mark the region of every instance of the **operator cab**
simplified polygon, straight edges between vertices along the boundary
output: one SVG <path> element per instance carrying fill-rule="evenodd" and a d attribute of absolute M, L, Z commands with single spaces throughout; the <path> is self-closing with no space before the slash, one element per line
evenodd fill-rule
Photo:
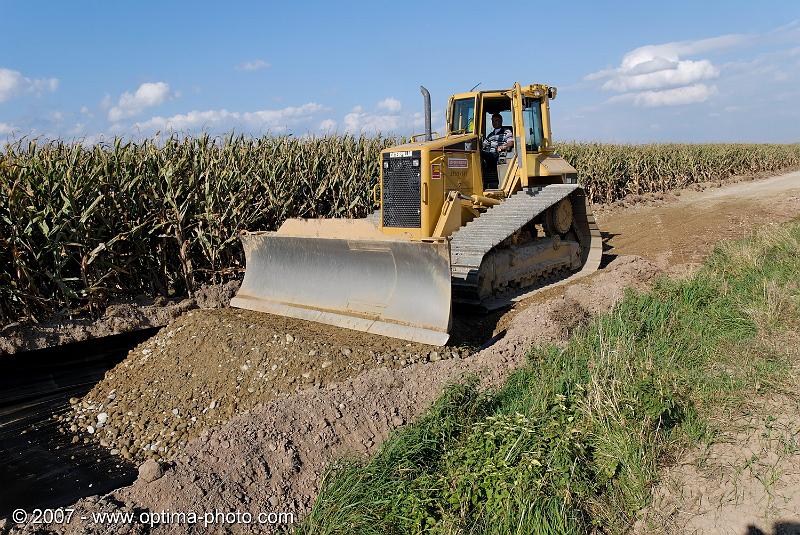
<path fill-rule="evenodd" d="M 513 88 L 461 93 L 451 96 L 446 124 L 446 138 L 458 140 L 445 146 L 446 158 L 445 176 L 453 179 L 445 182 L 445 190 L 457 189 L 466 195 L 487 193 L 490 197 L 502 197 L 510 195 L 521 185 L 553 182 L 548 176 L 559 176 L 566 180 L 566 175 L 575 173 L 568 166 L 563 169 L 555 164 L 558 155 L 551 157 L 553 151 L 548 102 L 556 97 L 556 88 L 540 84 L 521 85 L 516 83 Z M 485 142 L 494 129 L 491 117 L 498 113 L 502 119 L 502 127 L 510 132 L 510 136 L 504 135 L 498 143 L 498 136 L 493 136 L 490 143 Z M 461 162 L 461 167 L 457 169 L 449 168 L 449 162 Z M 451 152 L 460 152 L 459 156 L 450 156 Z M 504 151 L 497 151 L 498 147 L 505 147 Z M 465 156 L 470 163 L 462 162 Z"/>
<path fill-rule="evenodd" d="M 481 141 L 486 140 L 488 135 L 493 131 L 492 116 L 498 113 L 502 118 L 502 127 L 511 131 L 513 137 L 514 134 L 512 109 L 511 106 L 511 99 L 507 97 L 485 97 L 483 100 L 483 117 L 482 124 Z M 485 189 L 490 185 L 496 188 L 503 188 L 500 182 L 505 178 L 508 165 L 507 151 L 497 152 L 496 165 L 493 160 L 488 162 L 486 154 L 482 155 L 482 179 Z"/>

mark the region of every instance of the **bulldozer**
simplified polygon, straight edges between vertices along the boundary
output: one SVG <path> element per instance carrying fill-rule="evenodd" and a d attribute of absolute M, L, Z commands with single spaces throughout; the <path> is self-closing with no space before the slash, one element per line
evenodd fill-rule
<path fill-rule="evenodd" d="M 601 237 L 575 169 L 555 151 L 551 132 L 550 101 L 556 98 L 557 88 L 543 84 L 515 85 L 509 89 L 464 92 L 449 97 L 444 135 L 432 133 L 430 95 L 423 86 L 425 132 L 380 153 L 380 179 L 371 193 L 378 209 L 365 219 L 287 219 L 277 231 L 243 232 L 240 237 L 245 253 L 246 269 L 242 284 L 231 306 L 270 313 L 434 345 L 444 345 L 448 341 L 454 302 L 490 310 L 503 307 L 539 288 L 589 274 L 599 267 L 602 250 Z M 498 115 L 512 136 L 504 152 L 493 153 L 487 142 L 492 129 L 491 118 Z"/>

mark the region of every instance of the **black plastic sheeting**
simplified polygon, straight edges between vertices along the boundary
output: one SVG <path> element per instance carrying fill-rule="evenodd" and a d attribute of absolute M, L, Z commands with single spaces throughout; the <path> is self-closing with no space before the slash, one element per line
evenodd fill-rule
<path fill-rule="evenodd" d="M 0 518 L 8 516 L 14 509 L 21 508 L 30 512 L 35 508 L 64 507 L 83 497 L 106 493 L 134 482 L 137 472 L 135 465 L 93 444 L 71 443 L 73 433 L 61 434 L 54 416 L 68 411 L 70 398 L 84 395 L 114 366 L 125 358 L 129 350 L 157 332 L 155 328 L 12 355 L 0 356 Z"/>

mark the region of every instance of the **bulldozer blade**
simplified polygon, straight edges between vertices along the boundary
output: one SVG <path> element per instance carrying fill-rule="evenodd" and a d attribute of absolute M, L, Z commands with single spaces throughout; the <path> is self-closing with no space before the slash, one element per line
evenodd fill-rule
<path fill-rule="evenodd" d="M 346 239 L 294 236 L 271 232 L 254 232 L 241 235 L 246 259 L 246 272 L 240 289 L 230 306 L 296 318 L 433 345 L 444 345 L 448 339 L 451 314 L 450 255 L 448 242 L 417 242 L 396 240 Z"/>

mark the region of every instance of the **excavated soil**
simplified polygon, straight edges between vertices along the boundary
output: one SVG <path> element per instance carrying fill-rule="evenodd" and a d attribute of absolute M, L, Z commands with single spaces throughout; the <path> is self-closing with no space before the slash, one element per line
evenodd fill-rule
<path fill-rule="evenodd" d="M 154 466 L 152 458 L 142 467 L 142 475 L 134 485 L 118 490 L 100 499 L 90 498 L 78 501 L 76 517 L 99 511 L 200 511 L 219 510 L 244 512 L 287 511 L 299 517 L 311 506 L 324 471 L 331 461 L 346 455 L 372 453 L 388 436 L 391 430 L 417 417 L 433 402 L 447 384 L 476 373 L 485 385 L 500 383 L 508 373 L 524 362 L 527 350 L 532 344 L 563 343 L 573 329 L 595 314 L 611 307 L 626 287 L 645 288 L 661 271 L 642 257 L 622 257 L 611 263 L 606 270 L 568 287 L 562 294 L 520 311 L 507 323 L 505 336 L 492 345 L 467 358 L 421 359 L 402 368 L 390 363 L 376 363 L 339 381 L 307 387 L 288 397 L 279 397 L 243 411 L 219 426 L 207 428 L 175 452 L 170 462 Z M 170 357 L 159 361 L 165 370 L 145 366 L 128 379 L 131 383 L 125 391 L 116 390 L 114 402 L 149 406 L 148 414 L 168 415 L 178 400 L 169 396 L 139 396 L 155 380 L 192 369 L 199 375 L 209 362 L 198 359 L 192 367 L 190 352 L 185 353 L 186 363 Z M 139 533 L 139 527 L 100 525 L 77 519 L 68 526 L 49 526 L 59 533 Z M 105 393 L 118 386 L 116 368 L 94 391 Z M 187 525 L 163 524 L 154 528 L 151 533 L 183 533 Z M 270 531 L 272 526 L 228 525 L 232 532 Z M 241 392 L 235 380 L 212 389 L 218 397 L 226 387 L 229 392 Z M 27 525 L 20 532 L 35 532 L 35 526 Z M 222 310 L 204 315 L 225 317 Z M 174 332 L 179 319 L 164 330 Z M 96 418 L 97 407 L 86 416 Z M 141 352 L 139 347 L 132 353 L 136 359 Z"/>
<path fill-rule="evenodd" d="M 136 348 L 81 400 L 73 399 L 73 411 L 63 416 L 64 430 L 74 433 L 73 441 L 94 439 L 127 459 L 170 458 L 175 449 L 208 428 L 221 424 L 237 414 L 279 397 L 285 397 L 309 386 L 326 386 L 378 366 L 396 369 L 416 363 L 469 356 L 469 350 L 455 347 L 437 348 L 334 327 L 255 312 L 229 309 L 190 311 L 172 322 L 155 336 Z"/>
<path fill-rule="evenodd" d="M 227 307 L 239 286 L 239 281 L 234 280 L 224 284 L 209 286 L 198 290 L 192 298 L 181 299 L 149 298 L 145 297 L 115 302 L 107 307 L 102 317 L 96 319 L 87 317 L 73 319 L 69 318 L 60 319 L 54 318 L 49 321 L 31 325 L 10 324 L 0 330 L 0 355 L 17 353 L 144 329 L 163 326 L 189 310 Z"/>
<path fill-rule="evenodd" d="M 72 442 L 94 440 L 114 454 L 141 462 L 148 458 L 168 460 L 193 437 L 257 405 L 295 393 L 308 386 L 318 388 L 331 385 L 375 367 L 397 369 L 421 363 L 469 357 L 475 352 L 466 346 L 433 347 L 329 326 L 239 309 L 189 311 L 135 349 L 82 399 L 72 398 L 72 411 L 58 417 L 63 432 L 72 434 Z M 525 348 L 535 341 L 565 341 L 573 330 L 620 298 L 624 287 L 636 287 L 654 276 L 652 266 L 638 257 L 623 257 L 614 262 L 614 269 L 595 274 L 592 292 L 579 284 L 568 286 L 560 296 L 547 302 L 547 306 L 527 306 L 501 319 L 502 346 Z M 476 331 L 475 319 L 468 317 L 455 322 Z M 513 327 L 522 324 L 536 326 L 532 331 Z"/>
<path fill-rule="evenodd" d="M 604 210 L 598 217 L 607 244 L 606 267 L 579 282 L 540 292 L 502 316 L 466 319 L 456 328 L 462 348 L 433 348 L 236 310 L 196 311 L 175 320 L 153 339 L 137 348 L 82 400 L 76 400 L 71 425 L 78 440 L 102 440 L 121 455 L 123 445 L 134 459 L 148 458 L 136 483 L 99 499 L 95 497 L 77 502 L 78 513 L 94 511 L 290 511 L 299 517 L 310 506 L 328 463 L 344 455 L 372 453 L 394 428 L 416 418 L 440 393 L 445 384 L 476 373 L 485 384 L 497 384 L 524 361 L 528 348 L 535 343 L 563 343 L 575 329 L 619 300 L 625 287 L 645 288 L 663 268 L 674 272 L 695 264 L 719 240 L 748 234 L 752 227 L 800 215 L 800 172 L 704 192 L 681 192 L 673 198 Z M 78 519 L 68 526 L 49 525 L 56 533 L 150 533 L 139 526 L 98 525 Z M 185 532 L 187 526 L 165 523 L 151 530 L 155 533 Z M 270 526 L 226 525 L 232 532 L 270 531 Z M 490 338 L 493 344 L 473 354 L 468 347 Z M 99 415 L 104 424 L 90 436 L 87 422 L 98 422 Z M 26 525 L 21 532 L 33 532 L 37 526 Z"/>

